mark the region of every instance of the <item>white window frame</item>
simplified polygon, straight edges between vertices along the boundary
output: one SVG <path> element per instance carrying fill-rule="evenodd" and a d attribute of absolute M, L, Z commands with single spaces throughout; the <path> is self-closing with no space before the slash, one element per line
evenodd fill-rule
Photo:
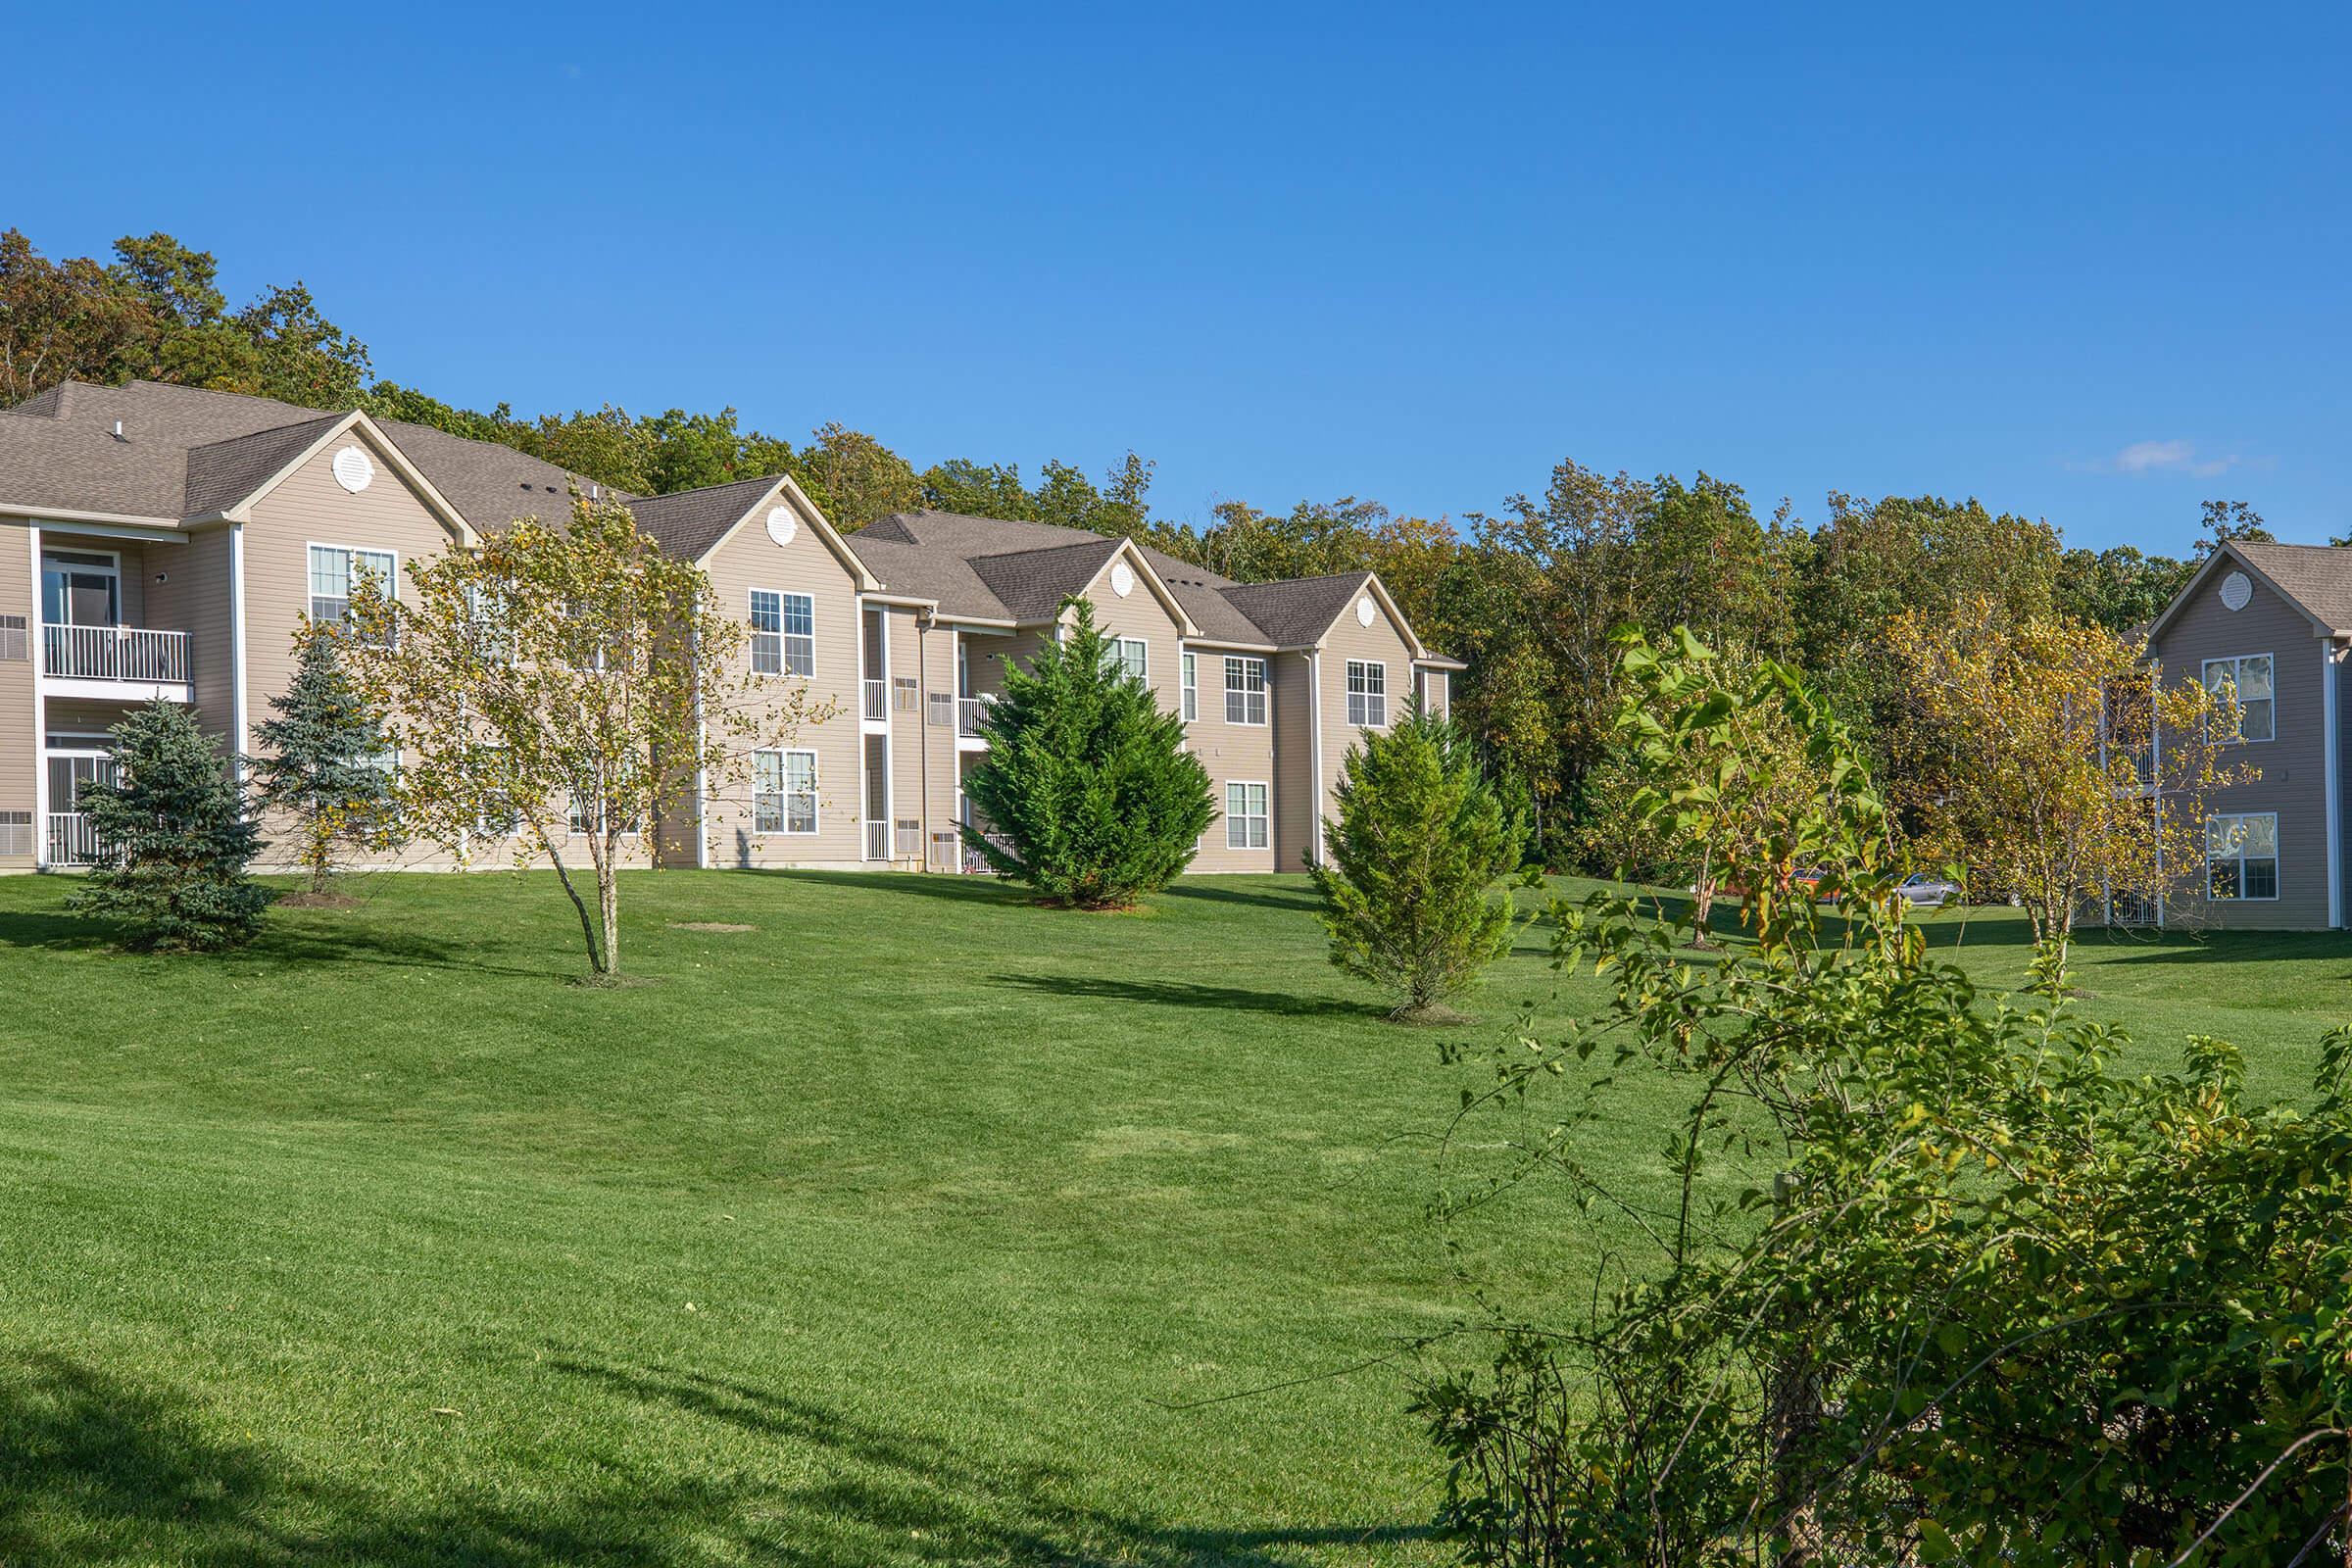
<path fill-rule="evenodd" d="M 1271 808 L 1272 795 L 1270 782 L 1262 780 L 1226 780 L 1225 789 L 1226 848 L 1240 850 L 1270 848 Z M 1249 791 L 1258 791 L 1257 810 L 1251 812 Z M 1234 810 L 1237 791 L 1244 809 Z"/>
<path fill-rule="evenodd" d="M 1181 717 L 1188 723 L 1198 721 L 1198 656 L 1194 651 L 1186 650 L 1180 653 Z"/>
<path fill-rule="evenodd" d="M 753 830 L 756 834 L 806 837 L 817 835 L 821 827 L 818 760 L 815 750 L 804 748 L 761 748 L 753 750 Z M 794 760 L 807 760 L 807 789 L 794 789 Z M 807 827 L 794 827 L 796 796 L 807 799 Z M 773 758 L 774 789 L 765 788 L 761 776 L 764 760 Z M 766 814 L 762 797 L 774 800 L 773 818 Z M 771 819 L 778 825 L 771 827 L 764 824 Z"/>
<path fill-rule="evenodd" d="M 1223 655 L 1227 723 L 1250 727 L 1265 727 L 1270 716 L 1270 697 L 1266 660 L 1257 657 Z M 1251 698 L 1255 699 L 1256 716 L 1250 716 Z M 1241 700 L 1240 716 L 1236 716 L 1236 698 Z M 1249 684 L 1252 671 L 1255 676 L 1255 686 Z"/>
<path fill-rule="evenodd" d="M 386 564 L 385 592 L 388 602 L 398 605 L 399 562 L 397 550 L 351 546 L 319 541 L 306 541 L 306 606 L 311 619 L 316 623 L 321 619 L 317 611 L 320 596 L 316 593 L 316 556 L 323 551 L 344 556 L 344 572 L 346 592 L 342 600 L 343 610 L 332 619 L 335 624 L 347 623 L 349 613 L 349 591 L 356 557 L 380 557 Z"/>
<path fill-rule="evenodd" d="M 2230 679 L 2240 712 L 2240 734 L 2238 739 L 2226 744 L 2267 744 L 2277 738 L 2276 720 L 2278 662 L 2274 655 L 2267 653 L 2251 653 L 2242 655 L 2219 657 L 2203 661 L 2200 673 L 2208 694 L 2213 693 L 2212 672 L 2216 665 L 2231 665 Z M 2269 706 L 2270 734 L 2256 736 L 2245 732 L 2246 700 L 2239 693 L 2242 687 L 2239 671 L 2245 662 L 2257 660 L 2264 662 L 2269 667 L 2270 697 L 2255 700 Z"/>
<path fill-rule="evenodd" d="M 1348 660 L 1345 664 L 1348 723 L 1365 728 L 1386 728 L 1387 721 L 1386 664 L 1384 661 L 1364 660 Z M 1378 690 L 1373 690 L 1376 671 Z"/>
<path fill-rule="evenodd" d="M 2276 811 L 2210 812 L 2207 818 L 2206 858 L 2207 873 L 2205 891 L 2206 902 L 2228 904 L 2279 901 L 2282 854 Z M 2266 817 L 2271 825 L 2272 854 L 2267 857 L 2249 858 L 2242 854 L 2245 838 L 2242 823 Z M 2256 863 L 2266 858 L 2271 864 L 2271 892 L 2266 895 L 2250 895 L 2242 891 L 2246 885 L 2246 866 L 2251 858 Z M 2215 823 L 2231 822 L 2241 824 L 2234 839 L 2242 852 L 2233 856 L 2216 856 L 2213 851 L 2213 834 Z M 2228 898 L 2216 898 L 2212 891 L 2213 870 L 2216 865 L 2234 861 L 2236 868 L 2236 885 L 2241 891 Z"/>
<path fill-rule="evenodd" d="M 1111 660 L 1124 673 L 1133 675 L 1137 679 L 1149 683 L 1149 644 L 1146 638 L 1114 637 L 1110 638 Z M 1131 663 L 1128 656 L 1131 649 L 1136 656 Z"/>

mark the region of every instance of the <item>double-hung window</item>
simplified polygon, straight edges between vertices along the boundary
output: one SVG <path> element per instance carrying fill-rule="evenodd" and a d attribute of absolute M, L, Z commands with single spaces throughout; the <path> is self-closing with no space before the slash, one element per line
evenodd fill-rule
<path fill-rule="evenodd" d="M 396 596 L 395 559 L 392 553 L 313 544 L 308 549 L 310 619 L 319 623 L 341 623 L 347 619 L 355 583 L 364 575 L 374 580 L 378 592 L 388 599 Z"/>
<path fill-rule="evenodd" d="M 1148 680 L 1148 643 L 1143 638 L 1122 638 L 1112 639 L 1108 661 L 1126 676 L 1139 680 Z"/>
<path fill-rule="evenodd" d="M 2216 900 L 2275 900 L 2278 898 L 2278 856 L 2277 812 L 2217 814 L 2207 818 L 2207 847 L 2210 897 Z"/>
<path fill-rule="evenodd" d="M 1196 654 L 1188 651 L 1181 654 L 1181 716 L 1187 723 L 1198 720 L 1198 673 Z"/>
<path fill-rule="evenodd" d="M 813 603 L 811 595 L 756 589 L 751 591 L 752 667 L 756 673 L 811 676 L 814 662 Z"/>
<path fill-rule="evenodd" d="M 1377 728 L 1386 726 L 1385 662 L 1349 660 L 1346 665 L 1348 722 L 1355 726 Z"/>
<path fill-rule="evenodd" d="M 807 750 L 761 750 L 753 752 L 755 831 L 761 833 L 814 834 L 818 827 L 816 766 L 816 753 Z"/>
<path fill-rule="evenodd" d="M 1263 849 L 1269 845 L 1269 785 L 1261 782 L 1229 781 L 1226 786 L 1227 846 L 1236 849 Z"/>
<path fill-rule="evenodd" d="M 1226 657 L 1223 661 L 1227 723 L 1261 726 L 1267 723 L 1266 666 L 1264 660 L 1255 658 Z"/>
<path fill-rule="evenodd" d="M 2269 654 L 2207 660 L 2203 663 L 2204 682 L 2218 706 L 2233 700 L 2238 710 L 2238 731 L 2234 739 L 2246 742 L 2268 742 L 2275 737 L 2275 695 L 2272 658 Z"/>

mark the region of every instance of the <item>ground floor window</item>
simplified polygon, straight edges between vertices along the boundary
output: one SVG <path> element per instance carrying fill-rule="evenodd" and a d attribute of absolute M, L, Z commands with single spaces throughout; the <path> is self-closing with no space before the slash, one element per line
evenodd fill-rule
<path fill-rule="evenodd" d="M 1238 849 L 1261 849 L 1269 846 L 1269 786 L 1265 783 L 1235 781 L 1226 784 L 1227 847 Z"/>
<path fill-rule="evenodd" d="M 754 776 L 755 831 L 762 833 L 814 834 L 817 830 L 816 755 L 812 750 L 760 751 L 753 753 Z"/>
<path fill-rule="evenodd" d="M 2276 812 L 2218 814 L 2208 817 L 2207 834 L 2210 898 L 2217 900 L 2276 900 L 2278 896 L 2278 819 Z"/>

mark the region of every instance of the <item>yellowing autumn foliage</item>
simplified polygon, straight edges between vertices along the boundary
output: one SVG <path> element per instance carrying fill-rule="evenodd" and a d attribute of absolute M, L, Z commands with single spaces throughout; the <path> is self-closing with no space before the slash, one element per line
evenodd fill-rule
<path fill-rule="evenodd" d="M 1921 851 L 1967 868 L 1972 899 L 2020 901 L 2040 942 L 2068 943 L 2079 913 L 2109 899 L 2152 905 L 2203 886 L 2207 816 L 2214 792 L 2259 775 L 2228 760 L 2239 724 L 2235 695 L 2191 683 L 2154 684 L 2135 645 L 2102 628 L 2063 616 L 2018 619 L 1987 598 L 1967 599 L 1945 616 L 1902 615 L 1889 628 L 1889 645 L 1904 675 L 1913 724 L 1901 740 L 1917 781 L 1907 805 L 1920 826 Z"/>

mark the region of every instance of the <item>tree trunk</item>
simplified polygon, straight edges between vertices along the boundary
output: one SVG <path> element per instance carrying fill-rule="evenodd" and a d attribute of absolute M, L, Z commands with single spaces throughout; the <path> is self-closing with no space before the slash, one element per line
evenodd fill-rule
<path fill-rule="evenodd" d="M 600 917 L 604 934 L 605 973 L 612 975 L 619 973 L 617 914 L 617 836 L 609 833 L 597 869 Z"/>
<path fill-rule="evenodd" d="M 593 973 L 599 976 L 609 973 L 608 961 L 600 944 L 598 925 L 578 892 L 561 855 L 550 840 L 547 852 L 564 892 L 573 905 L 580 920 Z M 600 896 L 602 880 L 600 875 Z"/>
<path fill-rule="evenodd" d="M 1710 923 L 1712 906 L 1717 893 L 1717 884 L 1712 868 L 1712 849 L 1702 853 L 1702 860 L 1693 887 L 1694 932 L 1691 945 L 1700 949 L 1712 947 Z"/>

